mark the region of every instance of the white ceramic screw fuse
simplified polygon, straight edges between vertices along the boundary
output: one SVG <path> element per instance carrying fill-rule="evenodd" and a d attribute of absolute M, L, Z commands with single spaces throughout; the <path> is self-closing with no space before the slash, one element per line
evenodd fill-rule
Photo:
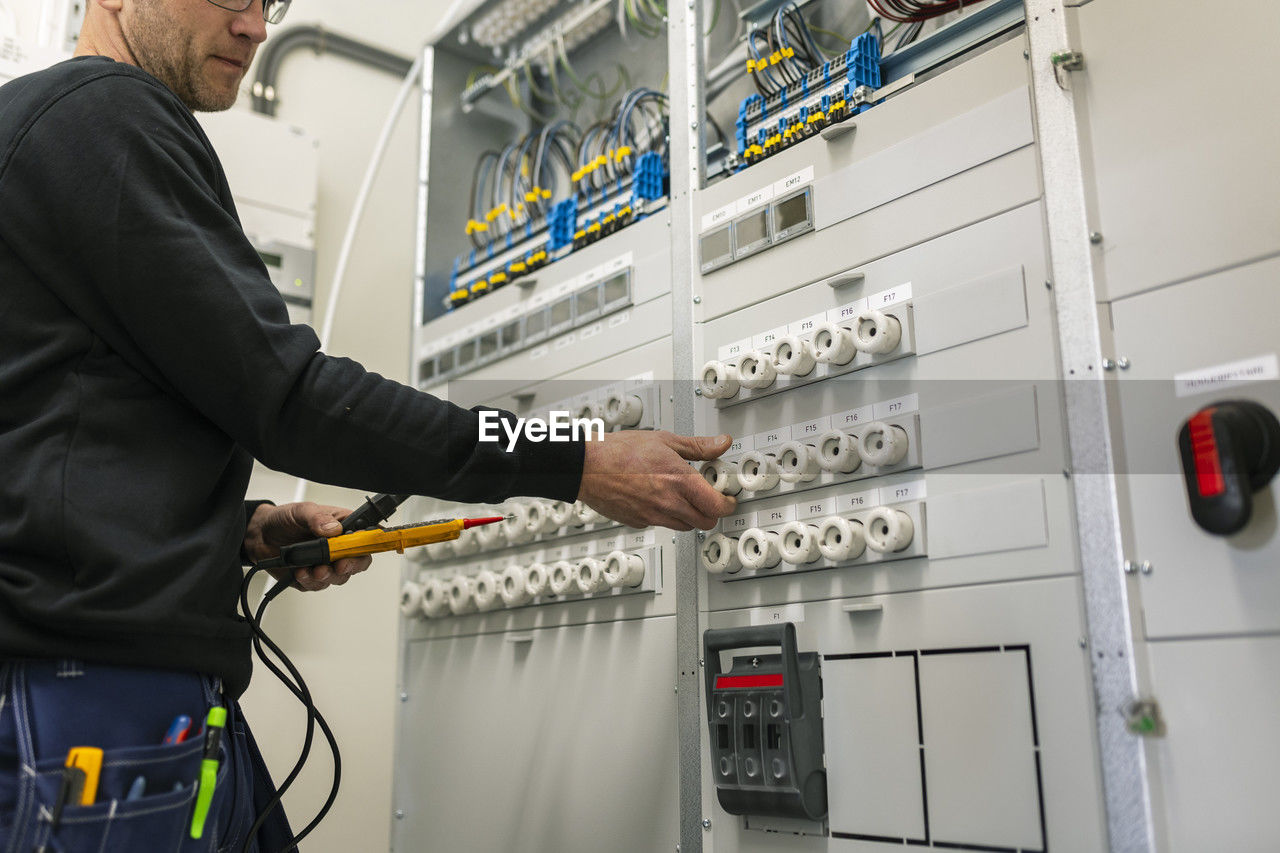
<path fill-rule="evenodd" d="M 821 435 L 818 440 L 818 464 L 825 471 L 844 474 L 853 473 L 861 466 L 862 460 L 857 448 L 857 438 L 839 430 L 831 430 Z"/>
<path fill-rule="evenodd" d="M 419 584 L 407 580 L 402 586 L 400 597 L 400 611 L 405 617 L 421 616 L 422 590 Z"/>
<path fill-rule="evenodd" d="M 771 531 L 764 531 L 758 528 L 750 528 L 738 539 L 737 554 L 743 567 L 755 571 L 775 568 L 782 561 L 779 549 L 779 533 Z"/>
<path fill-rule="evenodd" d="M 742 489 L 738 474 L 738 467 L 733 463 L 727 462 L 722 459 L 715 459 L 704 462 L 700 468 L 700 472 L 706 481 L 721 493 L 732 496 L 740 493 Z"/>
<path fill-rule="evenodd" d="M 854 332 L 854 340 L 857 350 L 871 354 L 887 354 L 896 349 L 901 339 L 901 324 L 897 318 L 874 309 L 869 309 L 862 312 L 855 321 Z"/>
<path fill-rule="evenodd" d="M 739 459 L 738 468 L 738 479 L 744 489 L 754 492 L 767 491 L 776 487 L 780 479 L 780 475 L 776 461 L 773 455 L 758 451 L 749 451 Z"/>
<path fill-rule="evenodd" d="M 575 504 L 571 502 L 559 501 L 553 501 L 550 506 L 547 517 L 547 528 L 544 532 L 554 532 L 560 528 L 573 524 L 575 520 Z"/>
<path fill-rule="evenodd" d="M 531 598 L 543 597 L 549 593 L 549 583 L 550 571 L 546 565 L 539 563 L 533 563 L 525 571 L 525 589 Z"/>
<path fill-rule="evenodd" d="M 792 565 L 801 565 L 817 561 L 821 555 L 816 536 L 817 528 L 812 525 L 796 521 L 787 523 L 779 532 L 779 551 L 783 560 Z"/>
<path fill-rule="evenodd" d="M 906 431 L 900 427 L 876 420 L 862 427 L 858 442 L 858 453 L 869 464 L 879 467 L 894 465 L 902 461 L 908 452 L 909 440 Z"/>
<path fill-rule="evenodd" d="M 500 576 L 500 594 L 505 606 L 510 608 L 524 606 L 534 597 L 529 593 L 527 586 L 527 571 L 519 565 L 512 565 L 505 569 Z"/>
<path fill-rule="evenodd" d="M 424 565 L 430 563 L 433 558 L 439 555 L 439 551 L 433 552 L 431 548 L 425 547 L 416 547 L 405 550 L 406 558 L 412 563 L 420 565 Z M 469 529 L 463 532 L 473 532 L 473 529 Z"/>
<path fill-rule="evenodd" d="M 882 507 L 874 508 L 865 518 L 865 533 L 867 546 L 878 553 L 889 553 L 901 551 L 909 546 L 914 536 L 914 524 L 910 516 L 906 512 L 890 507 Z"/>
<path fill-rule="evenodd" d="M 487 550 L 503 547 L 506 543 L 506 521 L 502 523 L 495 523 L 473 528 L 476 532 L 481 548 Z M 508 508 L 502 508 L 496 514 L 507 515 Z"/>
<path fill-rule="evenodd" d="M 580 405 L 575 415 L 576 418 L 583 419 L 599 419 L 604 420 L 604 405 L 602 401 L 597 400 L 593 400 Z"/>
<path fill-rule="evenodd" d="M 700 552 L 702 563 L 708 572 L 714 574 L 734 574 L 741 570 L 742 565 L 738 557 L 737 548 L 738 540 L 719 533 L 715 533 L 709 535 L 703 543 Z"/>
<path fill-rule="evenodd" d="M 816 364 L 814 353 L 809 342 L 795 335 L 787 335 L 779 338 L 775 344 L 772 359 L 777 373 L 781 375 L 800 376 L 805 376 L 812 372 Z"/>
<path fill-rule="evenodd" d="M 487 611 L 495 609 L 501 606 L 502 600 L 500 596 L 501 588 L 501 582 L 497 574 L 489 570 L 482 570 L 473 578 L 473 594 L 477 609 L 481 611 Z"/>
<path fill-rule="evenodd" d="M 436 543 L 427 546 L 433 550 L 433 558 L 440 560 L 446 560 L 454 556 L 456 547 L 456 540 L 448 540 Z M 486 528 L 483 527 L 479 528 L 472 528 L 478 533 Z M 501 525 L 489 525 L 486 527 L 495 527 Z"/>
<path fill-rule="evenodd" d="M 817 326 L 814 333 L 812 346 L 815 360 L 820 363 L 842 366 L 848 364 L 855 357 L 857 350 L 852 332 L 847 328 L 831 322 L 824 322 Z"/>
<path fill-rule="evenodd" d="M 723 399 L 735 396 L 739 389 L 739 374 L 736 366 L 716 360 L 711 360 L 704 365 L 700 375 L 700 388 L 703 397 L 710 399 Z"/>
<path fill-rule="evenodd" d="M 754 350 L 742 356 L 739 362 L 738 371 L 739 381 L 742 387 L 755 390 L 764 389 L 776 382 L 777 372 L 770 354 Z"/>
<path fill-rule="evenodd" d="M 529 541 L 533 538 L 533 534 L 529 528 L 530 512 L 529 503 L 512 503 L 507 506 L 507 516 L 502 523 L 506 539 L 511 543 L 518 544 Z"/>
<path fill-rule="evenodd" d="M 574 503 L 574 517 L 576 525 L 583 525 L 598 522 L 604 520 L 603 516 L 585 503 L 579 501 Z"/>
<path fill-rule="evenodd" d="M 529 501 L 526 505 L 527 514 L 525 524 L 526 531 L 531 538 L 547 531 L 549 523 L 550 503 L 544 500 L 535 499 Z"/>
<path fill-rule="evenodd" d="M 455 615 L 460 615 L 475 612 L 477 608 L 474 598 L 473 581 L 469 577 L 458 575 L 449 582 L 448 591 L 448 602 L 450 611 Z"/>
<path fill-rule="evenodd" d="M 829 516 L 820 523 L 815 537 L 821 554 L 827 559 L 840 562 L 856 559 L 862 555 L 866 547 L 863 524 L 859 521 L 836 516 Z"/>
<path fill-rule="evenodd" d="M 462 531 L 457 539 L 453 541 L 453 551 L 459 555 L 468 555 L 476 553 L 481 550 L 481 543 L 478 537 L 479 528 L 469 528 Z M 424 549 L 412 549 L 415 550 L 426 550 Z"/>
<path fill-rule="evenodd" d="M 635 394 L 623 393 L 613 393 L 605 401 L 604 418 L 606 425 L 624 428 L 631 428 L 639 424 L 643 416 L 644 408 L 643 400 Z"/>
<path fill-rule="evenodd" d="M 610 588 L 604 576 L 604 565 L 602 561 L 595 558 L 587 557 L 579 560 L 576 566 L 576 582 L 579 589 L 584 593 L 590 594 L 602 592 Z"/>
<path fill-rule="evenodd" d="M 422 596 L 422 612 L 428 618 L 438 618 L 451 612 L 449 589 L 449 583 L 437 577 L 432 577 L 421 582 Z"/>
<path fill-rule="evenodd" d="M 606 583 L 612 588 L 632 588 L 637 587 L 644 581 L 645 573 L 645 564 L 643 559 L 638 555 L 616 550 L 609 553 L 605 559 L 604 566 L 604 575 Z"/>
<path fill-rule="evenodd" d="M 576 579 L 576 565 L 567 561 L 558 561 L 549 566 L 549 588 L 551 593 L 557 596 L 577 593 L 579 591 Z"/>
<path fill-rule="evenodd" d="M 810 482 L 816 478 L 820 469 L 817 448 L 804 442 L 796 441 L 788 441 L 779 448 L 777 458 L 780 480 L 789 483 Z"/>

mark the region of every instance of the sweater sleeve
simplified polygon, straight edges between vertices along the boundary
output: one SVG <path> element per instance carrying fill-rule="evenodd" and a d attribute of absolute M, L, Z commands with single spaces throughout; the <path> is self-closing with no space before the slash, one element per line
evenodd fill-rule
<path fill-rule="evenodd" d="M 466 502 L 493 502 L 516 494 L 574 500 L 580 484 L 584 451 L 582 442 L 534 443 L 523 437 L 509 452 L 504 441 L 481 441 L 479 409 L 466 410 L 365 370 L 353 360 L 324 355 L 311 328 L 289 324 L 286 308 L 237 219 L 218 160 L 196 120 L 166 88 L 138 71 L 113 66 L 77 82 L 37 116 L 9 152 L 0 152 L 0 177 L 8 203 L 0 214 L 15 251 L 97 337 L 146 378 L 196 410 L 269 467 L 318 481 L 364 490 L 429 495 Z M 54 242 L 59 251 L 41 251 Z"/>

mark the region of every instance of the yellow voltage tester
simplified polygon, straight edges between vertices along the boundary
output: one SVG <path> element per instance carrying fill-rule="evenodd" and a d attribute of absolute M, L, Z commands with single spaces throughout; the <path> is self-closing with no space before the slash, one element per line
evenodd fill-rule
<path fill-rule="evenodd" d="M 267 569 L 304 567 L 331 563 L 337 560 L 390 551 L 401 553 L 407 548 L 457 539 L 463 530 L 504 521 L 504 516 L 491 517 L 435 520 L 387 528 L 377 527 L 345 533 L 329 538 L 310 540 L 282 547 L 280 556 L 255 563 L 256 567 Z"/>

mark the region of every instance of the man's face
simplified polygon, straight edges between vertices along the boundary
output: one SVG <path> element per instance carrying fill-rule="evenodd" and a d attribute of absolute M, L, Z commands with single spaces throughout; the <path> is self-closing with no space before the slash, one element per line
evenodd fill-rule
<path fill-rule="evenodd" d="M 216 6 L 206 0 L 127 0 L 119 18 L 124 38 L 140 67 L 166 84 L 192 111 L 220 111 L 232 107 L 257 46 L 267 37 L 260 0 L 254 0 L 244 12 L 237 13 Z"/>

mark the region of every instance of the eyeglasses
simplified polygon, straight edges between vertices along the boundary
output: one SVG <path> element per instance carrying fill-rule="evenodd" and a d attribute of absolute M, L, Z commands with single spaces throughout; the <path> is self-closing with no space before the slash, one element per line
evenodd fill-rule
<path fill-rule="evenodd" d="M 268 23 L 277 24 L 283 20 L 293 0 L 262 0 L 263 16 Z M 242 12 L 248 9 L 256 0 L 208 0 L 214 5 L 232 12 Z"/>

